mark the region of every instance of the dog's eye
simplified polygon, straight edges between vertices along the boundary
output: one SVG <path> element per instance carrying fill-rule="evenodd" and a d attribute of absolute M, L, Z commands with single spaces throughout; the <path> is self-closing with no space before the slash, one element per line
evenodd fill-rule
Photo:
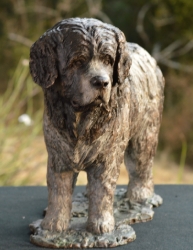
<path fill-rule="evenodd" d="M 74 60 L 72 63 L 72 65 L 78 67 L 82 66 L 85 62 L 85 59 L 77 59 L 79 60 Z"/>
<path fill-rule="evenodd" d="M 83 62 L 82 60 L 78 60 L 74 62 L 74 65 L 79 66 L 80 66 L 84 63 Z"/>
<path fill-rule="evenodd" d="M 103 63 L 106 65 L 112 64 L 112 58 L 108 55 L 106 55 L 106 56 L 102 58 Z"/>

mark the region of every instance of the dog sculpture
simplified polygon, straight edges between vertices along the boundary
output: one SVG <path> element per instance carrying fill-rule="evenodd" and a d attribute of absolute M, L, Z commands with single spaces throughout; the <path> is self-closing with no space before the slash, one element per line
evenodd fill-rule
<path fill-rule="evenodd" d="M 41 224 L 42 228 L 52 231 L 62 232 L 68 228 L 70 219 L 73 187 L 78 173 L 83 170 L 87 172 L 88 182 L 88 192 L 89 206 L 87 226 L 87 230 L 96 234 L 111 232 L 114 228 L 113 203 L 114 192 L 121 164 L 124 160 L 129 173 L 129 182 L 127 196 L 130 200 L 141 203 L 152 197 L 154 190 L 152 178 L 152 165 L 157 145 L 163 105 L 164 80 L 161 72 L 155 61 L 146 51 L 136 44 L 127 43 L 124 35 L 118 28 L 94 19 L 71 18 L 60 22 L 43 34 L 31 47 L 30 58 L 30 70 L 34 81 L 43 88 L 45 108 L 43 123 L 45 141 L 48 153 L 47 184 L 48 184 L 49 200 L 47 213 Z"/>

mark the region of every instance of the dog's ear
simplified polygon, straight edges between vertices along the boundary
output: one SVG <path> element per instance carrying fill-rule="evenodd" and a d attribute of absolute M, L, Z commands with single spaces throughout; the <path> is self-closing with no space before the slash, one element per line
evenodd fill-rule
<path fill-rule="evenodd" d="M 132 62 L 129 53 L 129 49 L 128 51 L 126 40 L 124 35 L 123 32 L 119 31 L 118 34 L 116 31 L 116 37 L 118 45 L 117 49 L 115 62 L 114 65 L 113 82 L 114 86 L 116 83 L 121 84 L 122 84 L 127 76 L 128 76 L 130 67 Z"/>
<path fill-rule="evenodd" d="M 30 68 L 30 72 L 35 83 L 39 84 L 42 88 L 47 88 L 53 85 L 55 82 L 58 76 L 58 72 L 56 62 L 56 53 L 54 50 L 55 44 L 54 46 L 54 41 L 51 41 L 50 36 L 48 37 L 43 37 L 41 38 L 32 45 L 30 52 L 30 64 L 29 62 Z"/>

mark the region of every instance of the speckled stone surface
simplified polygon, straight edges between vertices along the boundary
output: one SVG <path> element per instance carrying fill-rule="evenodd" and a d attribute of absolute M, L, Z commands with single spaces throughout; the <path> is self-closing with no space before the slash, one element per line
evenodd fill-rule
<path fill-rule="evenodd" d="M 64 233 L 53 234 L 46 230 L 42 230 L 40 226 L 41 220 L 39 220 L 30 226 L 35 229 L 34 235 L 31 235 L 30 240 L 33 243 L 39 246 L 53 248 L 92 248 L 96 247 L 99 248 L 114 247 L 126 244 L 134 240 L 135 240 L 136 236 L 134 230 L 129 226 L 124 224 L 116 227 L 112 233 L 107 233 L 100 235 L 94 235 L 88 232 L 83 229 L 79 230 L 70 229 Z"/>

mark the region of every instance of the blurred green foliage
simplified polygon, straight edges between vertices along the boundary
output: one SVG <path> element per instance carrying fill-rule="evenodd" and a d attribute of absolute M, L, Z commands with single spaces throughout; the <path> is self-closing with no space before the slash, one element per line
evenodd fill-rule
<path fill-rule="evenodd" d="M 142 0 L 70 0 L 36 0 L 32 1 L 24 0 L 0 0 L 0 46 L 1 44 L 0 57 L 1 64 L 0 71 L 0 78 L 1 80 L 0 91 L 2 95 L 7 89 L 10 93 L 15 90 L 12 86 L 8 85 L 9 79 L 12 79 L 16 68 L 21 58 L 29 58 L 29 46 L 42 35 L 42 33 L 62 19 L 76 16 L 83 17 L 94 17 L 106 22 L 109 22 L 118 27 L 125 33 L 128 41 L 138 43 L 150 52 L 157 60 L 163 72 L 166 79 L 165 98 L 165 106 L 160 136 L 160 143 L 159 148 L 167 150 L 173 155 L 177 162 L 189 163 L 192 167 L 193 155 L 193 85 L 192 81 L 193 73 L 193 39 L 192 24 L 193 0 L 150 0 L 146 1 Z M 7 117 L 11 117 L 17 121 L 16 116 L 28 111 L 28 102 L 23 102 L 22 108 L 18 106 L 18 102 L 14 99 L 16 113 L 12 117 L 13 110 L 7 110 Z M 39 92 L 33 96 L 34 101 L 31 115 L 35 115 L 38 110 L 42 108 L 42 101 Z M 18 98 L 24 100 L 29 99 L 31 90 Z M 25 83 L 22 88 L 30 88 L 27 84 L 28 80 L 23 80 L 21 84 Z M 186 155 L 186 159 L 180 160 L 181 155 Z M 186 145 L 186 154 L 184 153 L 184 145 Z M 6 120 L 5 114 L 0 117 Z M 19 78 L 18 80 L 18 88 L 20 85 Z M 34 85 L 31 80 L 30 84 Z"/>
<path fill-rule="evenodd" d="M 28 162 L 32 160 L 31 156 L 35 154 L 30 154 L 30 150 L 26 150 L 30 147 L 35 138 L 42 132 L 42 110 L 34 110 L 35 104 L 37 100 L 42 101 L 42 95 L 39 88 L 34 84 L 32 82 L 28 67 L 28 63 L 26 59 L 21 59 L 18 64 L 12 77 L 8 82 L 8 86 L 6 91 L 0 97 L 0 119 L 1 117 L 0 129 L 0 185 L 16 185 L 27 184 L 32 175 L 29 175 L 29 177 L 21 178 L 16 178 L 17 175 L 20 175 L 29 170 L 25 168 Z M 33 126 L 27 126 L 23 124 L 18 122 L 18 117 L 25 111 L 33 121 Z"/>

